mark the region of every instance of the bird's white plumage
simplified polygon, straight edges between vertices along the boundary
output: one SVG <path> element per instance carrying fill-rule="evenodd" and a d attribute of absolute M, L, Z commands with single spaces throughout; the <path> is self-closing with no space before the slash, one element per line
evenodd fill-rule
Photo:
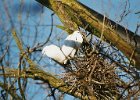
<path fill-rule="evenodd" d="M 62 47 L 62 49 L 61 49 L 64 54 L 67 58 L 73 58 L 77 50 L 81 45 L 83 41 L 82 35 L 81 35 L 80 31 L 76 31 L 70 35 L 65 39 L 64 44 Z"/>
<path fill-rule="evenodd" d="M 68 61 L 67 60 L 65 56 L 62 52 L 58 46 L 54 45 L 48 45 L 50 46 L 45 46 L 42 51 L 42 54 L 45 55 L 46 55 L 56 61 L 62 64 L 64 64 Z"/>
<path fill-rule="evenodd" d="M 57 46 L 55 45 L 50 45 L 43 48 L 42 53 L 44 55 L 46 55 L 56 61 L 60 63 L 61 64 L 66 64 L 68 60 L 69 59 L 73 58 L 77 50 L 81 45 L 83 41 L 82 35 L 81 35 L 79 31 L 75 31 L 75 32 L 68 36 L 67 37 L 64 42 L 64 44 L 61 49 Z"/>

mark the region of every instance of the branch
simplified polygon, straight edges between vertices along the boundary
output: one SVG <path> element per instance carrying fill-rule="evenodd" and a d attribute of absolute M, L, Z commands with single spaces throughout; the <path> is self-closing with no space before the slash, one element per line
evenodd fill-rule
<path fill-rule="evenodd" d="M 19 38 L 15 30 L 12 30 L 12 34 L 14 38 L 18 48 L 19 48 L 21 56 L 20 54 L 21 59 L 23 57 L 24 57 L 30 65 L 31 67 L 34 66 L 34 67 L 37 66 L 36 63 L 35 63 L 28 57 L 28 53 L 32 52 L 33 51 L 25 52 L 23 48 L 22 43 Z"/>
<path fill-rule="evenodd" d="M 95 35 L 99 37 L 101 36 L 103 24 L 103 20 L 104 16 L 98 13 L 84 5 L 80 3 L 76 0 L 35 0 L 38 2 L 52 10 L 56 13 L 64 25 L 66 27 L 72 30 L 76 30 L 78 27 L 79 26 L 83 28 L 85 28 L 88 24 L 87 30 Z M 140 36 L 136 35 L 134 41 L 134 33 L 114 22 L 108 19 L 108 20 L 111 25 L 108 25 L 108 22 L 106 22 L 104 28 L 104 32 L 103 34 L 106 39 L 114 45 L 120 50 L 129 58 L 134 59 L 136 63 L 136 68 L 139 69 L 140 69 L 140 60 L 139 62 L 140 56 Z M 116 28 L 114 29 L 113 30 L 111 26 L 115 26 Z M 137 44 L 137 46 L 134 45 Z M 136 39 L 136 43 L 135 41 Z M 132 53 L 134 52 L 134 54 Z M 133 54 L 133 57 L 132 55 Z"/>
<path fill-rule="evenodd" d="M 13 98 L 13 99 L 17 100 L 21 100 L 23 99 L 19 96 L 18 95 L 15 91 L 17 89 L 9 87 L 9 85 L 5 83 L 4 84 L 0 82 L 0 87 L 10 94 Z"/>
<path fill-rule="evenodd" d="M 58 78 L 51 74 L 40 69 L 36 67 L 30 67 L 30 69 L 29 69 L 25 71 L 26 70 L 21 70 L 20 76 L 18 73 L 19 70 L 15 69 L 11 69 L 9 68 L 5 69 L 5 77 L 16 78 L 20 78 L 18 77 L 23 78 L 31 78 L 35 80 L 40 80 L 44 82 L 48 83 L 53 87 L 61 91 L 62 92 L 69 94 L 81 99 L 88 100 L 90 97 L 90 100 L 96 100 L 96 97 L 92 96 L 88 97 L 86 96 L 82 96 L 81 91 L 83 90 L 76 90 L 74 91 L 72 86 L 68 86 L 66 83 L 65 84 L 63 80 Z M 1 77 L 3 74 L 0 74 Z"/>

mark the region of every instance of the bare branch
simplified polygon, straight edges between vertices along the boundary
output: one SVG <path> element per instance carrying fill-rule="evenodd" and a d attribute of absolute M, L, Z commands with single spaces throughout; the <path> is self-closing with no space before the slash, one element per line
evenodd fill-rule
<path fill-rule="evenodd" d="M 17 94 L 15 90 L 16 90 L 14 87 L 12 88 L 7 84 L 4 83 L 4 84 L 0 82 L 0 87 L 2 88 L 10 94 L 13 98 L 14 99 L 18 100 L 22 100 L 22 98 Z"/>
<path fill-rule="evenodd" d="M 45 72 L 42 70 L 36 67 L 37 68 L 33 67 L 29 67 L 31 68 L 29 69 L 25 71 L 26 70 L 21 70 L 20 76 L 18 73 L 18 70 L 14 69 L 5 69 L 5 77 L 10 77 L 17 78 L 21 77 L 22 78 L 31 78 L 35 80 L 40 80 L 44 82 L 48 83 L 53 87 L 61 91 L 74 96 L 78 98 L 79 98 L 83 99 L 88 100 L 88 98 L 91 98 L 91 100 L 95 100 L 97 99 L 93 96 L 89 97 L 85 96 L 82 96 L 80 90 L 72 91 L 72 89 L 71 91 L 72 87 L 67 85 L 67 84 L 62 81 L 64 80 L 59 79 L 53 75 L 47 72 Z M 1 73 L 0 76 L 2 75 Z"/>

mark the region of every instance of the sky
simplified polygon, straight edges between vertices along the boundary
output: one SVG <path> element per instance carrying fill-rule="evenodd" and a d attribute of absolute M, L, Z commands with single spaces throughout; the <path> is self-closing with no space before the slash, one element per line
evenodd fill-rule
<path fill-rule="evenodd" d="M 24 47 L 28 46 L 32 47 L 38 43 L 43 43 L 49 35 L 50 31 L 51 20 L 51 16 L 50 16 L 53 12 L 51 11 L 47 8 L 42 6 L 34 0 L 3 0 L 6 2 L 4 3 L 3 4 L 2 0 L 0 0 L 0 36 L 3 36 L 6 32 L 3 30 L 7 30 L 11 27 L 9 23 L 9 20 L 6 13 L 5 14 L 4 4 L 8 7 L 10 14 L 16 28 L 19 33 L 20 36 L 23 36 L 22 39 L 24 43 Z M 77 0 L 80 2 L 84 4 L 94 10 L 108 17 L 112 20 L 116 22 L 120 21 L 120 16 L 123 12 L 125 8 L 124 6 L 126 5 L 126 0 Z M 135 13 L 140 11 L 140 0 L 129 0 L 130 3 L 126 6 L 128 12 L 131 12 L 118 24 L 122 25 L 132 31 L 135 32 L 137 24 L 140 24 L 140 14 L 135 14 Z M 67 35 L 62 31 L 58 28 L 54 27 L 53 33 L 50 39 L 51 42 L 47 44 L 49 44 L 53 43 L 59 46 L 62 45 L 62 41 Z M 31 84 L 34 87 L 28 89 L 28 92 L 38 91 L 42 94 L 40 95 L 34 95 L 34 99 L 33 97 L 32 100 L 43 100 L 45 97 L 47 93 L 43 94 L 45 90 L 40 87 L 41 86 L 34 84 L 37 83 L 30 79 L 29 84 L 29 88 Z M 44 70 L 48 68 L 44 65 L 49 64 L 50 66 L 49 68 L 52 73 L 61 73 L 61 70 L 59 70 L 53 67 L 54 62 L 47 58 L 44 58 L 40 64 L 42 65 Z M 18 55 L 19 51 L 14 47 L 11 48 L 12 56 L 11 54 L 11 59 Z M 54 25 L 60 25 L 62 24 L 59 19 L 56 15 L 53 16 L 54 20 Z M 65 96 L 65 100 L 71 100 L 74 98 L 70 96 Z M 38 37 L 35 41 L 32 37 L 35 35 Z M 10 44 L 15 45 L 15 43 L 12 39 Z M 13 62 L 18 60 L 18 58 L 15 58 Z M 35 56 L 41 56 L 40 52 L 39 54 Z M 50 62 L 46 64 L 46 60 Z M 138 35 L 140 35 L 140 31 L 139 30 Z M 37 33 L 36 35 L 35 33 L 37 29 Z M 20 32 L 21 27 L 22 31 Z M 57 40 L 57 42 L 55 41 L 53 40 Z M 57 64 L 55 65 L 59 67 Z M 28 97 L 31 98 L 32 96 Z M 22 3 L 19 2 L 23 1 L 22 2 Z M 39 26 L 36 25 L 41 25 Z M 12 37 L 11 35 L 10 38 Z"/>
<path fill-rule="evenodd" d="M 114 21 L 117 22 L 120 20 L 120 16 L 123 12 L 125 8 L 126 2 L 127 0 L 88 0 L 88 2 L 84 0 L 78 0 L 89 7 L 94 10 L 108 17 L 110 17 L 108 18 Z M 133 32 L 135 32 L 137 25 L 138 24 L 140 24 L 140 12 L 139 14 L 135 14 L 135 13 L 140 11 L 140 5 L 139 7 L 140 1 L 140 0 L 128 0 L 131 3 L 127 4 L 126 8 L 130 10 L 128 11 L 128 10 L 126 11 L 131 12 L 123 19 L 123 21 L 117 24 L 123 25 L 126 28 L 132 31 Z M 138 34 L 140 35 L 140 30 Z"/>

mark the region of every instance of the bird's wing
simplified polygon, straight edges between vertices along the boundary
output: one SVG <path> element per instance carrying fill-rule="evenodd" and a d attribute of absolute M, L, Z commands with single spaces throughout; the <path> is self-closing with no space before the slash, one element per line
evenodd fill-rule
<path fill-rule="evenodd" d="M 64 60 L 66 62 L 67 61 L 65 56 L 60 49 L 60 48 L 54 45 L 49 45 L 51 46 L 45 46 L 47 47 L 43 48 L 42 52 L 45 56 L 46 55 L 52 59 L 62 64 L 64 64 Z"/>

